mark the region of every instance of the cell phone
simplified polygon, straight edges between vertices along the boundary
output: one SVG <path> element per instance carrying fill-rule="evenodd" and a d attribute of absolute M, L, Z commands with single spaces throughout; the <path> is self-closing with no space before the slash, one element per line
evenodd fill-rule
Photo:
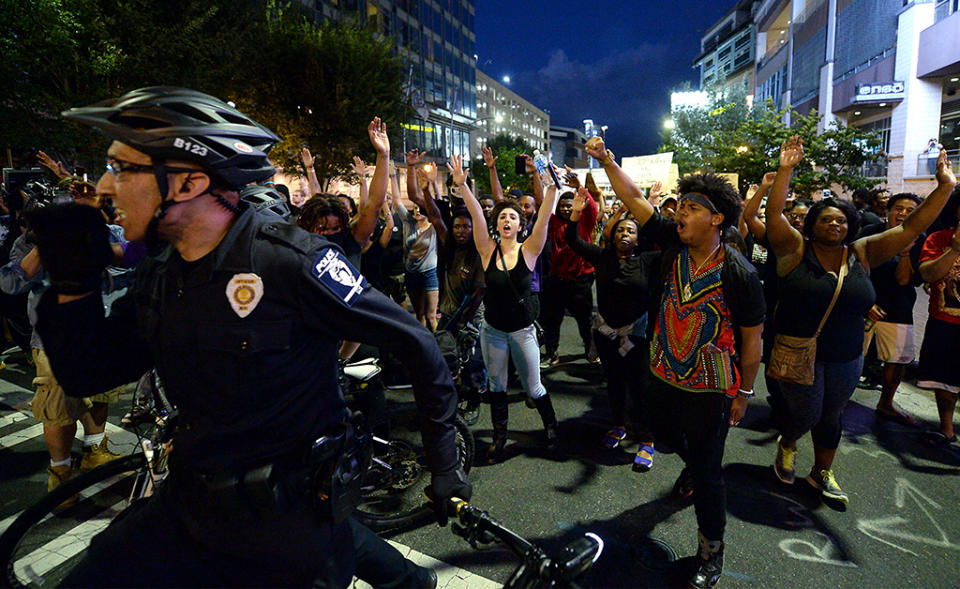
<path fill-rule="evenodd" d="M 526 156 L 522 154 L 515 156 L 515 173 L 518 175 L 526 175 Z"/>

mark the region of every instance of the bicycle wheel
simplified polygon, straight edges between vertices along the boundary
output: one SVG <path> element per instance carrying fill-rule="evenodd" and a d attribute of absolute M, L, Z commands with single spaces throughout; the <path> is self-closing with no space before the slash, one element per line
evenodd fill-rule
<path fill-rule="evenodd" d="M 4 574 L 0 580 L 5 587 L 55 587 L 81 559 L 92 537 L 101 531 L 128 505 L 138 473 L 144 465 L 143 455 L 139 452 L 112 461 L 77 476 L 56 488 L 18 516 L 0 538 L 0 561 Z M 77 494 L 77 503 L 58 511 L 58 505 Z"/>
<path fill-rule="evenodd" d="M 415 403 L 409 402 L 389 407 L 382 416 L 370 425 L 375 434 L 373 449 L 373 459 L 364 481 L 364 493 L 355 515 L 356 519 L 378 533 L 405 531 L 428 523 L 432 517 L 432 511 L 423 494 L 424 489 L 430 483 L 430 474 L 425 457 L 420 430 L 420 417 Z M 472 434 L 465 423 L 458 416 L 454 422 L 459 462 L 465 471 L 469 471 L 474 458 L 475 446 Z M 386 436 L 378 436 L 376 432 L 389 431 Z"/>

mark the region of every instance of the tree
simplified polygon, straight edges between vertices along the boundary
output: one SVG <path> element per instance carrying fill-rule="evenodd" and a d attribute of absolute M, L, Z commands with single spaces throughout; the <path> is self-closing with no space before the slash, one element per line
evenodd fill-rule
<path fill-rule="evenodd" d="M 533 149 L 527 141 L 519 137 L 513 138 L 506 134 L 501 134 L 488 141 L 486 146 L 490 148 L 497 159 L 497 169 L 501 184 L 505 192 L 515 188 L 528 193 L 531 189 L 530 178 L 524 175 L 517 175 L 515 169 L 515 157 L 522 154 L 533 155 Z M 474 180 L 478 194 L 491 194 L 491 187 L 489 177 L 482 156 L 474 160 L 471 176 Z"/>
<path fill-rule="evenodd" d="M 745 97 L 737 93 L 727 96 L 716 94 L 710 106 L 683 109 L 674 114 L 675 128 L 662 134 L 664 140 L 660 151 L 674 151 L 674 159 L 683 174 L 698 170 L 738 173 L 742 193 L 750 183 L 759 183 L 764 172 L 776 170 L 780 146 L 787 137 L 796 134 L 802 138 L 807 156 L 796 170 L 790 185 L 797 193 L 806 195 L 838 185 L 847 190 L 874 186 L 882 180 L 865 178 L 860 175 L 863 164 L 877 160 L 880 140 L 875 133 L 833 122 L 821 134 L 816 133 L 822 117 L 815 111 L 805 116 L 791 110 L 791 128 L 782 123 L 787 110 L 777 110 L 770 101 L 747 110 Z"/>
<path fill-rule="evenodd" d="M 306 144 L 317 155 L 317 175 L 323 178 L 346 172 L 353 154 L 373 156 L 366 134 L 367 123 L 378 115 L 398 137 L 399 125 L 407 116 L 402 67 L 390 41 L 353 22 L 313 24 L 303 16 L 301 3 L 287 0 L 45 0 L 0 0 L 5 25 L 0 32 L 0 72 L 5 82 L 0 88 L 0 145 L 21 149 L 36 146 L 63 152 L 89 166 L 103 155 L 102 143 L 91 143 L 91 133 L 63 122 L 58 113 L 68 108 L 110 98 L 135 88 L 151 85 L 174 85 L 194 88 L 231 101 L 282 138 L 271 157 L 288 169 L 300 168 L 295 155 Z"/>

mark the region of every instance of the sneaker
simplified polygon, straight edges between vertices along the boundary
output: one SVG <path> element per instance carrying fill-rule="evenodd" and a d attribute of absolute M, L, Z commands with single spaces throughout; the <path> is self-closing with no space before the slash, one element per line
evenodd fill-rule
<path fill-rule="evenodd" d="M 108 447 L 108 437 L 105 436 L 100 444 L 87 447 L 84 448 L 83 455 L 80 465 L 80 471 L 82 472 L 90 470 L 96 467 L 121 457 L 121 455 L 111 452 Z"/>
<path fill-rule="evenodd" d="M 48 480 L 47 489 L 48 493 L 52 491 L 62 484 L 66 482 L 72 478 L 74 473 L 70 465 L 63 465 L 61 466 L 49 466 L 47 470 L 48 474 Z M 77 496 L 75 495 L 65 500 L 55 509 L 60 510 L 65 509 L 73 505 L 77 502 Z"/>
<path fill-rule="evenodd" d="M 807 482 L 812 486 L 820 491 L 823 497 L 844 503 L 849 503 L 849 497 L 840 487 L 835 478 L 832 470 L 828 469 L 819 471 L 819 473 L 812 472 L 806 478 Z"/>
<path fill-rule="evenodd" d="M 653 465 L 653 458 L 655 454 L 654 445 L 652 444 L 642 444 L 635 456 L 632 468 L 633 472 L 642 473 L 649 471 Z"/>
<path fill-rule="evenodd" d="M 778 439 L 777 446 L 777 453 L 773 467 L 776 475 L 779 480 L 786 484 L 793 484 L 795 480 L 795 459 L 798 453 L 796 449 L 790 449 L 786 448 L 781 445 L 781 439 Z"/>
<path fill-rule="evenodd" d="M 551 355 L 546 356 L 540 363 L 540 369 L 547 369 L 555 366 L 560 363 L 559 355 L 556 352 Z"/>
<path fill-rule="evenodd" d="M 626 437 L 627 433 L 625 428 L 621 426 L 616 426 L 607 431 L 602 441 L 604 447 L 612 450 L 617 448 Z"/>
<path fill-rule="evenodd" d="M 480 407 L 480 401 L 468 402 L 461 408 L 459 410 L 460 415 L 466 425 L 471 426 L 475 425 L 479 421 Z"/>
<path fill-rule="evenodd" d="M 724 546 L 722 541 L 707 541 L 700 533 L 700 549 L 697 556 L 697 569 L 688 582 L 689 587 L 696 589 L 711 589 L 717 586 L 723 571 L 723 554 Z"/>
<path fill-rule="evenodd" d="M 588 351 L 585 356 L 588 363 L 591 364 L 596 365 L 600 363 L 600 358 L 595 345 L 591 345 L 590 349 Z"/>

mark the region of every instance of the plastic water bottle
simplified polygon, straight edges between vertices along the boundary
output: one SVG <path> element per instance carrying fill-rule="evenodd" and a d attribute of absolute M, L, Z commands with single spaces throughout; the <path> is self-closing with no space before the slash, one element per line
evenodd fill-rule
<path fill-rule="evenodd" d="M 547 178 L 547 168 L 549 164 L 547 157 L 537 149 L 538 150 L 534 150 L 534 164 L 540 176 L 545 179 Z"/>

